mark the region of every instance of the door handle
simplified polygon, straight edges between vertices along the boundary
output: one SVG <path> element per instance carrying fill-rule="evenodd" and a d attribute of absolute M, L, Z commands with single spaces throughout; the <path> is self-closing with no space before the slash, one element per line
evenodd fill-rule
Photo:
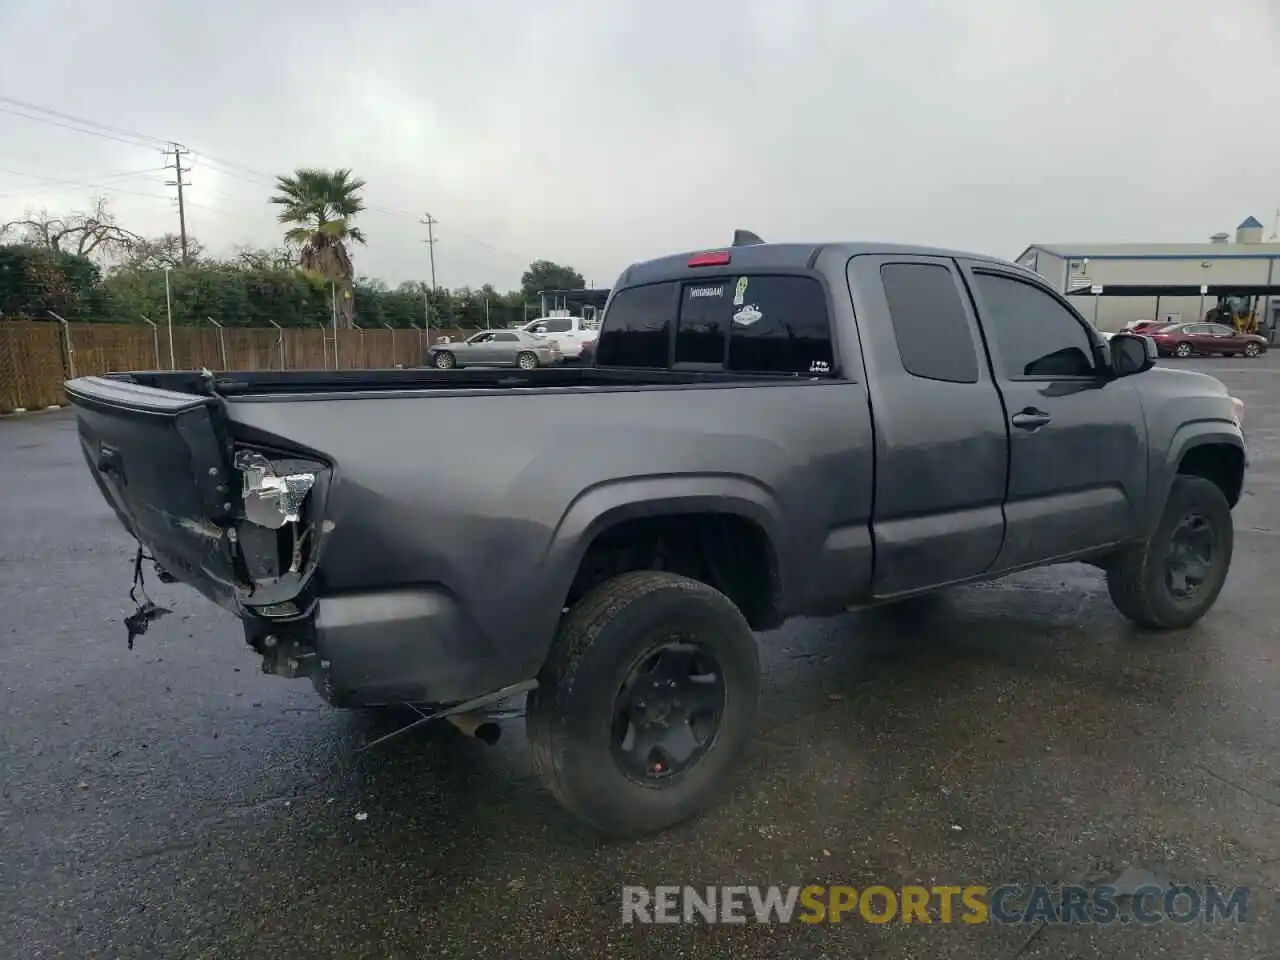
<path fill-rule="evenodd" d="M 1030 431 L 1034 431 L 1048 424 L 1051 420 L 1051 416 L 1047 413 L 1032 407 L 1028 407 L 1020 412 L 1013 415 L 1010 421 L 1014 427 Z"/>

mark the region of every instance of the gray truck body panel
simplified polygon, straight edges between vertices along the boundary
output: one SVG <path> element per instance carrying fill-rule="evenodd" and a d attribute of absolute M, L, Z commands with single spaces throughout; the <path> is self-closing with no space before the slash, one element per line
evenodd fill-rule
<path fill-rule="evenodd" d="M 192 405 L 191 389 L 157 389 L 177 374 L 132 375 L 137 382 L 81 377 L 66 388 L 80 416 L 82 444 L 95 477 L 124 522 L 167 569 L 265 630 L 305 625 L 324 663 L 328 695 L 341 702 L 460 702 L 528 680 L 538 673 L 585 553 L 596 537 L 617 524 L 646 517 L 722 514 L 748 521 L 767 538 L 776 616 L 819 615 L 1053 562 L 1095 558 L 1151 532 L 1180 463 L 1196 445 L 1243 451 L 1243 438 L 1226 388 L 1210 376 L 1161 368 L 1122 378 L 1106 372 L 1091 380 L 1007 380 L 992 357 L 970 271 L 975 267 L 1003 272 L 1057 295 L 1021 267 L 963 253 L 880 245 L 762 245 L 735 249 L 731 267 L 689 268 L 686 255 L 638 264 L 625 271 L 610 297 L 647 282 L 793 273 L 816 278 L 826 291 L 836 362 L 831 377 L 616 377 L 597 371 L 538 371 L 522 379 L 422 373 L 419 386 L 404 379 L 354 387 L 333 376 L 303 388 L 279 373 L 242 392 L 211 390 L 209 420 L 223 450 L 246 442 L 323 464 L 310 506 L 313 532 L 307 567 L 296 576 L 246 588 L 204 517 L 204 541 L 193 541 L 195 518 L 136 501 L 165 485 L 138 462 L 144 436 L 120 425 Z M 884 263 L 943 265 L 962 291 L 982 369 L 976 384 L 913 377 L 903 368 L 878 271 Z M 1052 422 L 1034 432 L 1010 427 L 1010 416 L 1030 406 L 1048 412 Z M 104 447 L 135 474 L 133 485 L 103 473 Z M 292 601 L 297 616 L 267 623 L 263 605 Z M 169 483 L 191 482 L 169 457 Z M 1109 363 L 1104 342 L 1094 335 L 1100 365 Z M 191 473 L 208 472 L 193 454 Z M 172 501 L 190 514 L 190 497 Z"/>

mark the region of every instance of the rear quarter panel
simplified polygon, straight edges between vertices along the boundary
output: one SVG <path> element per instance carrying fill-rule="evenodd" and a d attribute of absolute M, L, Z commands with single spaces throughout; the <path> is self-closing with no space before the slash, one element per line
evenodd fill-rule
<path fill-rule="evenodd" d="M 718 509 L 744 515 L 760 523 L 775 545 L 784 605 L 799 611 L 830 605 L 869 580 L 870 548 L 867 526 L 872 484 L 869 411 L 862 384 L 837 381 L 791 381 L 750 384 L 475 392 L 463 396 L 398 394 L 230 400 L 230 417 L 240 431 L 276 436 L 324 455 L 334 466 L 325 509 L 328 528 L 316 579 L 323 595 L 415 584 L 440 584 L 459 600 L 477 625 L 477 643 L 536 667 L 545 653 L 581 557 L 592 537 L 612 521 L 646 513 Z"/>

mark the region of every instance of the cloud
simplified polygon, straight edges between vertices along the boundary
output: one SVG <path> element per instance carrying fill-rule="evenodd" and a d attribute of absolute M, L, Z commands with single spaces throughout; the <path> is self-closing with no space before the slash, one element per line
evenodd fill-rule
<path fill-rule="evenodd" d="M 899 2 L 719 0 L 610 4 L 550 0 L 341 4 L 320 0 L 304 6 L 223 0 L 216 8 L 158 0 L 103 0 L 91 5 L 47 0 L 8 0 L 0 6 L 0 36 L 58 36 L 57 44 L 13 43 L 0 67 L 0 93 L 157 138 L 179 140 L 193 148 L 190 228 L 213 248 L 272 243 L 280 233 L 266 202 L 271 176 L 299 165 L 349 166 L 368 181 L 367 248 L 356 252 L 359 272 L 396 282 L 428 275 L 423 212 L 440 219 L 436 269 L 443 284 L 515 286 L 525 263 L 538 256 L 568 262 L 604 286 L 632 259 L 720 243 L 738 226 L 778 239 L 879 239 L 940 244 L 1011 256 L 1036 241 L 1199 239 L 1252 213 L 1269 222 L 1280 197 L 1273 173 L 1280 137 L 1270 122 L 1280 106 L 1280 23 L 1272 0 L 1136 0 Z M 159 166 L 158 144 L 134 146 L 0 113 L 6 170 L 111 187 L 114 207 L 136 229 L 159 233 L 177 224 L 162 173 L 105 181 L 104 174 Z M 31 206 L 83 206 L 91 191 L 0 172 L 0 217 Z"/>

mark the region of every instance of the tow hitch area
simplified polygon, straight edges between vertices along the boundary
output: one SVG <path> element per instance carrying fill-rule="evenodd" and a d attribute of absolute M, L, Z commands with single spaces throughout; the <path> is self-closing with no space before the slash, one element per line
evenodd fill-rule
<path fill-rule="evenodd" d="M 262 673 L 270 675 L 274 675 L 290 679 L 302 678 L 311 676 L 317 664 L 316 652 L 313 647 L 298 640 L 274 635 L 267 635 L 261 639 L 258 649 L 262 659 Z"/>

